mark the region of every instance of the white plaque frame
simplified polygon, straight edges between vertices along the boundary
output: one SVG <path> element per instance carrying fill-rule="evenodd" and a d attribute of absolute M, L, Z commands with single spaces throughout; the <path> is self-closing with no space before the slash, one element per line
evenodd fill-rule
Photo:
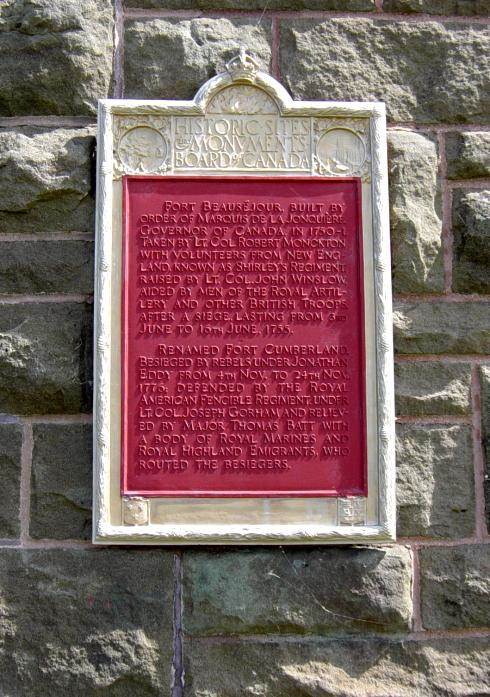
<path fill-rule="evenodd" d="M 226 71 L 207 81 L 191 101 L 163 100 L 103 100 L 99 101 L 98 128 L 95 305 L 94 462 L 93 539 L 96 544 L 326 544 L 379 543 L 395 540 L 395 455 L 391 275 L 388 206 L 385 106 L 378 102 L 294 101 L 279 82 L 259 69 L 254 59 L 243 51 L 227 65 Z M 122 497 L 120 492 L 121 366 L 120 338 L 121 316 L 122 174 L 139 174 L 168 176 L 185 175 L 322 176 L 356 176 L 361 178 L 364 266 L 368 472 L 368 497 L 334 498 L 178 498 Z M 258 126 L 265 117 L 290 125 L 296 119 L 309 134 L 290 149 L 282 141 L 276 161 L 252 158 L 228 145 L 215 155 L 218 143 L 202 140 L 193 150 L 181 135 L 190 119 L 233 119 L 238 117 L 254 119 Z M 332 152 L 332 136 L 342 138 L 343 149 Z"/>

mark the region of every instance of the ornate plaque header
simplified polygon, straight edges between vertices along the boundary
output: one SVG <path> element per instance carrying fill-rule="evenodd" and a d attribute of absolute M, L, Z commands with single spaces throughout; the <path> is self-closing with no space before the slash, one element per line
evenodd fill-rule
<path fill-rule="evenodd" d="M 99 107 L 97 220 L 94 460 L 94 542 L 155 544 L 320 543 L 379 542 L 394 539 L 394 416 L 390 270 L 385 122 L 383 103 L 294 102 L 278 81 L 260 71 L 253 57 L 242 51 L 190 101 L 101 100 Z"/>

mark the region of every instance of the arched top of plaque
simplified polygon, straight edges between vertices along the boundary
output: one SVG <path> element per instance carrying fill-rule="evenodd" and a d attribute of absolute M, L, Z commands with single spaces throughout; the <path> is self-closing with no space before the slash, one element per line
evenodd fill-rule
<path fill-rule="evenodd" d="M 286 109 L 292 101 L 290 96 L 280 83 L 268 74 L 261 71 L 257 61 L 243 49 L 227 63 L 225 72 L 219 74 L 204 84 L 195 96 L 195 102 L 205 113 L 242 114 L 276 114 Z"/>
<path fill-rule="evenodd" d="M 191 171 L 196 173 L 291 173 L 327 176 L 360 176 L 365 183 L 371 181 L 373 143 L 384 140 L 385 112 L 383 103 L 295 101 L 278 81 L 262 70 L 254 57 L 243 49 L 226 64 L 225 70 L 204 83 L 192 100 L 100 100 L 101 121 L 109 119 L 113 137 L 111 160 L 104 168 L 116 179 L 126 174 L 146 174 L 171 175 Z"/>

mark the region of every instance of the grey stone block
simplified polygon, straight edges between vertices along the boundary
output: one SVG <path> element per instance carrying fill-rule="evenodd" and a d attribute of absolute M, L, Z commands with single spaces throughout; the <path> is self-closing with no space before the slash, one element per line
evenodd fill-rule
<path fill-rule="evenodd" d="M 296 99 L 326 99 L 348 101 L 369 101 L 378 100 L 386 102 L 389 121 L 407 121 L 455 123 L 488 123 L 490 118 L 489 94 L 487 85 L 489 40 L 483 26 L 431 22 L 381 21 L 361 17 L 349 19 L 288 19 L 281 22 L 280 68 L 283 82 Z"/>
<path fill-rule="evenodd" d="M 20 534 L 20 489 L 22 434 L 22 429 L 20 425 L 13 423 L 0 423 L 0 538 L 18 538 Z"/>
<path fill-rule="evenodd" d="M 202 83 L 224 69 L 225 64 L 237 53 L 239 48 L 244 45 L 253 53 L 263 68 L 269 72 L 271 56 L 270 44 L 271 38 L 270 20 L 264 20 L 260 27 L 254 19 L 205 18 L 186 20 L 157 18 L 157 19 L 134 20 L 126 22 L 125 43 L 125 78 L 126 96 L 135 98 L 188 99 L 193 98 Z"/>
<path fill-rule="evenodd" d="M 192 641 L 192 650 L 186 653 L 186 697 L 235 697 L 248 694 L 270 697 L 468 697 L 483 697 L 488 691 L 488 665 L 490 658 L 490 643 L 488 638 L 444 639 L 428 641 L 396 641 L 370 637 L 363 639 L 346 639 L 285 642 L 273 641 L 219 642 L 202 639 Z"/>
<path fill-rule="evenodd" d="M 10 116 L 28 114 L 83 115 L 95 114 L 97 99 L 108 96 L 112 81 L 113 9 L 111 0 L 64 0 L 58 3 L 47 0 L 11 0 L 0 4 L 0 61 L 2 65 L 0 76 L 0 116 Z"/>
<path fill-rule="evenodd" d="M 387 12 L 420 13 L 425 13 L 437 15 L 457 15 L 461 16 L 484 15 L 488 15 L 488 4 L 487 0 L 383 0 L 383 10 Z"/>
<path fill-rule="evenodd" d="M 490 350 L 490 304 L 483 302 L 466 302 L 450 303 L 438 302 L 424 303 L 394 302 L 394 332 L 395 350 L 401 354 L 441 354 L 445 353 L 476 354 L 488 354 Z"/>
<path fill-rule="evenodd" d="M 94 204 L 91 174 L 95 141 L 93 129 L 51 129 L 28 127 L 20 127 L 12 129 L 0 129 L 0 233 L 30 233 L 58 231 L 94 231 Z"/>
<path fill-rule="evenodd" d="M 444 287 L 444 275 L 441 244 L 442 224 L 441 214 L 440 189 L 437 176 L 438 166 L 438 154 L 435 140 L 421 134 L 401 130 L 388 132 L 389 160 L 390 211 L 393 287 L 394 291 L 400 293 L 424 293 L 441 291 Z"/>
<path fill-rule="evenodd" d="M 490 366 L 482 366 L 480 369 L 481 395 L 482 427 L 482 438 L 485 466 L 484 490 L 487 530 L 490 531 Z"/>
<path fill-rule="evenodd" d="M 450 538 L 465 537 L 473 534 L 475 525 L 474 487 L 474 473 L 472 453 L 472 436 L 470 426 L 427 425 L 397 424 L 397 534 L 404 537 L 421 536 Z"/>
<path fill-rule="evenodd" d="M 0 666 L 2 693 L 11 697 L 64 697 L 71 694 L 86 697 L 97 697 L 102 694 L 112 697 L 158 697 L 170 693 L 172 650 L 172 554 L 158 550 L 128 550 L 115 548 L 96 550 L 37 550 L 3 549 L 0 553 L 0 587 L 3 621 L 0 625 Z"/>
<path fill-rule="evenodd" d="M 184 554 L 184 630 L 190 634 L 263 634 L 274 633 L 313 634 L 394 632 L 409 628 L 411 613 L 411 560 L 409 551 L 402 547 L 381 549 L 353 548 L 326 548 L 322 550 L 249 550 L 212 553 L 194 551 Z"/>
<path fill-rule="evenodd" d="M 452 547 L 428 548 L 420 550 L 421 584 L 421 600 L 423 624 L 426 629 L 437 629 L 487 627 L 489 618 L 490 570 L 490 545 L 477 544 Z"/>
<path fill-rule="evenodd" d="M 31 477 L 30 515 L 29 534 L 34 538 L 75 539 L 91 539 L 92 489 L 92 424 L 59 424 L 58 423 L 33 425 L 33 447 Z"/>
<path fill-rule="evenodd" d="M 418 416 L 461 415 L 469 415 L 471 408 L 470 390 L 471 378 L 471 367 L 466 364 L 446 364 L 429 361 L 431 362 L 409 362 L 395 363 L 395 387 L 396 409 L 398 415 Z"/>
<path fill-rule="evenodd" d="M 0 411 L 21 414 L 36 414 L 77 413 L 83 411 L 91 411 L 92 327 L 91 307 L 81 303 L 54 303 L 26 304 L 0 305 Z"/>
<path fill-rule="evenodd" d="M 454 237 L 453 282 L 454 290 L 465 293 L 479 293 L 486 294 L 490 293 L 490 190 L 468 192 L 464 191 L 454 191 L 452 212 Z"/>
<path fill-rule="evenodd" d="M 375 9 L 375 0 L 270 0 L 266 2 L 262 0 L 124 0 L 125 7 L 143 9 L 159 9 L 172 10 L 193 9 L 205 11 L 210 10 L 233 10 L 262 11 L 266 5 L 267 11 L 281 10 L 354 11 L 371 11 Z"/>
<path fill-rule="evenodd" d="M 93 260 L 94 247 L 93 242 L 82 240 L 51 240 L 2 242 L 0 237 L 0 294 L 19 294 L 71 293 L 92 294 L 94 287 Z"/>
<path fill-rule="evenodd" d="M 461 132 L 459 133 L 448 133 L 446 136 L 446 150 L 447 174 L 449 179 L 467 179 L 490 176 L 490 132 Z"/>

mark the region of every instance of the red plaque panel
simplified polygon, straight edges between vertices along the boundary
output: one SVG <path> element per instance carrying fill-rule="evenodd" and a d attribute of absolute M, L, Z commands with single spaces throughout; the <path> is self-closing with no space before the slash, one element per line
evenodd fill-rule
<path fill-rule="evenodd" d="M 359 178 L 190 178 L 124 177 L 124 234 L 122 382 L 122 493 L 150 496 L 324 496 L 367 495 L 366 464 L 362 240 Z"/>

